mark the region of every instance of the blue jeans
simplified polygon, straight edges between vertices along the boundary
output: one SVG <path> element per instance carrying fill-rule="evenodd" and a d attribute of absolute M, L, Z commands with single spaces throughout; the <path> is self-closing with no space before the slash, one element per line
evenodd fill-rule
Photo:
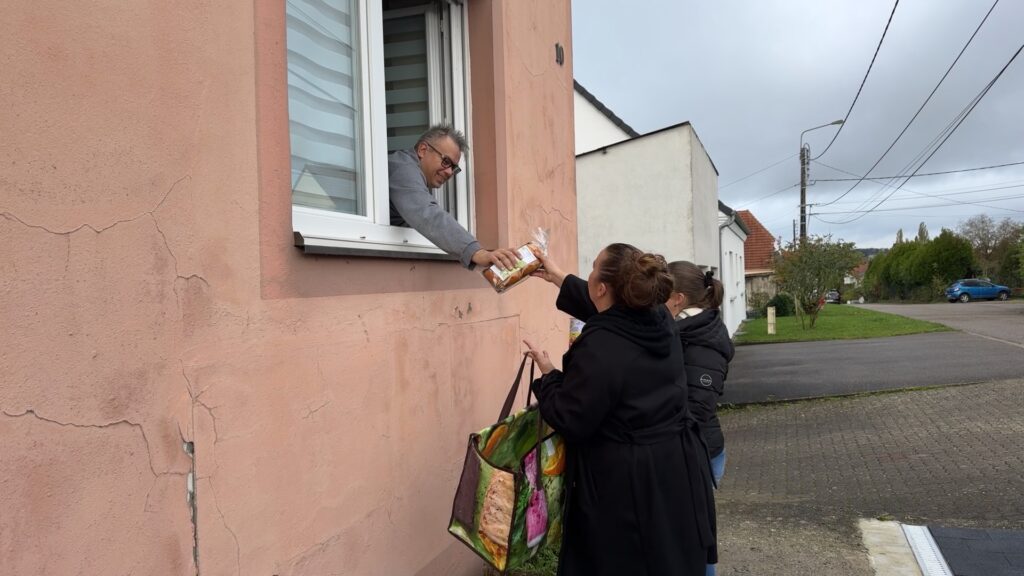
<path fill-rule="evenodd" d="M 726 453 L 724 449 L 721 453 L 715 457 L 711 459 L 711 469 L 716 484 L 720 483 L 724 473 L 726 458 Z M 708 564 L 706 567 L 706 571 L 705 576 L 715 576 L 716 573 L 714 564 Z"/>
<path fill-rule="evenodd" d="M 711 459 L 711 467 L 713 476 L 716 484 L 720 483 L 723 476 L 726 462 L 726 453 L 724 448 L 721 453 L 715 457 Z"/>

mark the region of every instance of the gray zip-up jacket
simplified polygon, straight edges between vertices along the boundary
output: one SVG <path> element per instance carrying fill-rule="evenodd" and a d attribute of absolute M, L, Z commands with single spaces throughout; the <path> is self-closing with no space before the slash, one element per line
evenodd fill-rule
<path fill-rule="evenodd" d="M 395 151 L 388 156 L 389 174 L 390 220 L 392 226 L 407 226 L 415 229 L 441 249 L 450 254 L 458 256 L 461 264 L 469 270 L 475 267 L 471 260 L 474 253 L 481 249 L 480 243 L 448 213 L 440 207 L 427 185 L 419 164 L 419 159 L 414 149 Z"/>

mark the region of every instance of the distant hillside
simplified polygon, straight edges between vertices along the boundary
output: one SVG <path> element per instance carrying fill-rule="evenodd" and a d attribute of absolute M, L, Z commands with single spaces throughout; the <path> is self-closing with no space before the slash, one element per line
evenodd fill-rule
<path fill-rule="evenodd" d="M 856 250 L 862 254 L 866 258 L 870 259 L 878 253 L 884 251 L 884 249 L 874 248 L 856 248 Z"/>

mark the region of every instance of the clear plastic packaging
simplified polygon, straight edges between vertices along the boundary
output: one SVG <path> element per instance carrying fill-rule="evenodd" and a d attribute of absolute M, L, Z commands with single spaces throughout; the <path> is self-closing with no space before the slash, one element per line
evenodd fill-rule
<path fill-rule="evenodd" d="M 498 294 L 502 293 L 520 283 L 542 266 L 539 256 L 546 255 L 548 247 L 548 235 L 546 230 L 538 228 L 532 232 L 533 239 L 515 250 L 518 257 L 515 267 L 509 270 L 502 270 L 494 264 L 481 272 Z"/>
<path fill-rule="evenodd" d="M 584 322 L 578 319 L 574 318 L 570 318 L 569 337 L 569 341 L 570 347 L 580 335 L 585 324 Z"/>

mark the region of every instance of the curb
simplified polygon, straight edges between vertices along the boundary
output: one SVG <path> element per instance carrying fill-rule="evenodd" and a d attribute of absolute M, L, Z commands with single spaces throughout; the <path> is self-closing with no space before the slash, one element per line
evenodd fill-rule
<path fill-rule="evenodd" d="M 867 550 L 870 562 L 876 576 L 924 576 L 899 522 L 870 519 L 860 519 L 859 525 L 864 545 Z"/>
<path fill-rule="evenodd" d="M 885 521 L 870 519 L 861 519 L 859 525 L 870 562 L 877 576 L 952 576 L 954 575 L 927 526 L 911 525 L 893 521 Z"/>

